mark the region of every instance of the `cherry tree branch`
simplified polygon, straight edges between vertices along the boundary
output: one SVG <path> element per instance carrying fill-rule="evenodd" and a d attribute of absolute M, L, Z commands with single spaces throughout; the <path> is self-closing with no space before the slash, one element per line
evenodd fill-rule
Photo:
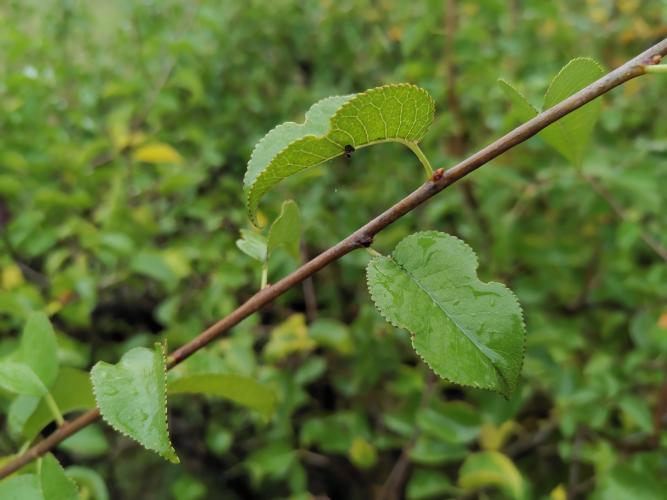
<path fill-rule="evenodd" d="M 172 368 L 213 341 L 234 326 L 316 272 L 354 250 L 369 246 L 376 234 L 438 193 L 480 167 L 533 136 L 552 123 L 625 82 L 647 73 L 647 67 L 657 65 L 667 53 L 667 37 L 650 48 L 580 91 L 521 125 L 448 170 L 438 169 L 429 180 L 397 203 L 342 240 L 276 283 L 259 291 L 227 316 L 172 353 L 168 358 L 168 369 Z M 48 452 L 65 439 L 98 419 L 100 414 L 97 408 L 81 415 L 71 422 L 66 422 L 55 431 L 24 453 L 7 462 L 0 470 L 0 480 Z"/>

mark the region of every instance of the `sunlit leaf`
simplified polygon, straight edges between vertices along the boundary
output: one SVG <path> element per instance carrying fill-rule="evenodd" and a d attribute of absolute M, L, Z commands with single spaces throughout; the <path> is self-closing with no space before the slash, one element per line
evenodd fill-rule
<path fill-rule="evenodd" d="M 0 499 L 33 500 L 44 500 L 41 489 L 39 477 L 35 474 L 23 474 L 11 476 L 7 479 L 0 482 Z"/>
<path fill-rule="evenodd" d="M 229 374 L 209 373 L 211 374 L 198 374 L 182 377 L 169 382 L 168 387 L 169 394 L 202 394 L 224 398 L 238 404 L 258 411 L 267 419 L 275 409 L 275 395 L 273 390 L 248 377 Z"/>
<path fill-rule="evenodd" d="M 155 451 L 168 460 L 177 463 L 178 459 L 169 439 L 167 424 L 165 369 L 164 347 L 157 343 L 155 350 L 139 347 L 128 351 L 115 366 L 104 362 L 98 362 L 91 371 L 91 378 L 97 403 L 103 418 L 107 422 L 117 431 L 135 440 L 148 449 Z"/>
<path fill-rule="evenodd" d="M 544 134 L 550 134 L 555 128 L 561 132 L 561 138 L 559 142 L 549 141 L 576 166 L 581 165 L 585 151 L 590 141 L 596 123 L 599 117 L 602 103 L 601 99 L 597 99 L 566 115 L 545 129 Z M 601 77 L 604 73 L 603 68 L 594 60 L 590 58 L 576 58 L 571 61 L 555 76 L 545 94 L 543 109 L 549 109 L 565 99 Z"/>
<path fill-rule="evenodd" d="M 260 199 L 274 186 L 282 180 L 296 173 L 342 155 L 352 151 L 351 147 L 357 149 L 381 142 L 391 141 L 405 143 L 416 143 L 420 141 L 433 120 L 434 112 L 434 102 L 427 92 L 410 84 L 399 84 L 374 88 L 359 94 L 327 98 L 313 105 L 306 114 L 304 124 L 289 122 L 278 126 L 268 133 L 256 146 L 250 159 L 244 181 L 250 218 L 255 222 L 255 215 Z"/>
<path fill-rule="evenodd" d="M 488 487 L 499 487 L 512 498 L 519 499 L 524 498 L 524 482 L 520 473 L 514 464 L 507 456 L 495 451 L 486 451 L 469 455 L 460 469 L 458 482 L 459 486 L 465 490 L 472 491 Z"/>
<path fill-rule="evenodd" d="M 473 250 L 460 240 L 445 233 L 431 232 L 416 233 L 403 239 L 396 247 L 391 256 L 376 257 L 369 264 L 367 270 L 368 284 L 372 299 L 383 316 L 395 326 L 409 330 L 412 334 L 412 343 L 417 352 L 439 376 L 460 384 L 496 390 L 508 397 L 516 386 L 524 355 L 525 333 L 521 308 L 513 293 L 500 283 L 483 283 L 476 276 L 477 260 Z"/>
<path fill-rule="evenodd" d="M 538 135 L 575 165 L 580 167 L 587 147 L 591 139 L 593 131 L 601 110 L 601 99 L 596 99 L 565 116 L 556 122 L 542 130 Z M 544 105 L 543 110 L 550 108 L 600 78 L 604 72 L 602 68 L 595 60 L 588 58 L 577 58 L 569 62 L 556 76 L 552 81 L 544 97 Z M 525 122 L 537 115 L 538 111 L 519 91 L 506 81 L 500 80 L 501 86 L 512 103 L 514 113 L 519 121 Z"/>
<path fill-rule="evenodd" d="M 45 500 L 78 500 L 79 497 L 77 488 L 73 481 L 66 475 L 64 470 L 53 455 L 49 453 L 42 458 L 40 473 L 40 481 L 43 495 Z"/>
<path fill-rule="evenodd" d="M 46 387 L 29 366 L 25 364 L 9 361 L 0 362 L 0 387 L 12 392 L 34 396 L 42 396 L 48 392 Z"/>
<path fill-rule="evenodd" d="M 241 238 L 236 241 L 236 244 L 239 249 L 247 255 L 256 260 L 262 262 L 266 261 L 267 255 L 267 242 L 265 237 L 258 233 L 247 229 L 240 229 Z"/>
<path fill-rule="evenodd" d="M 305 322 L 305 318 L 303 314 L 293 314 L 287 319 L 275 327 L 271 332 L 271 336 L 269 341 L 264 348 L 264 356 L 268 359 L 273 361 L 282 359 L 291 354 L 297 352 L 306 352 L 312 350 L 316 345 L 314 341 L 308 336 L 308 328 Z"/>
<path fill-rule="evenodd" d="M 138 147 L 133 153 L 133 160 L 146 163 L 169 163 L 180 164 L 184 161 L 180 154 L 170 145 L 162 143 L 155 143 Z"/>

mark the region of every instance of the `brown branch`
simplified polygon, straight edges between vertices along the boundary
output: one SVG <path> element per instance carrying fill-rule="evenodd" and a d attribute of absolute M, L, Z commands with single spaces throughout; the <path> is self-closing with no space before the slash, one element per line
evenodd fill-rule
<path fill-rule="evenodd" d="M 336 244 L 275 284 L 260 290 L 230 314 L 172 353 L 168 359 L 168 369 L 172 368 L 213 341 L 241 321 L 321 269 L 356 249 L 369 246 L 375 234 L 460 179 L 517 145 L 525 141 L 555 121 L 614 88 L 645 73 L 646 66 L 659 63 L 661 58 L 667 54 L 667 37 L 647 50 L 555 106 L 541 113 L 448 170 L 438 169 L 432 178 L 400 201 Z M 68 437 L 97 419 L 100 415 L 98 409 L 93 409 L 64 425 L 25 453 L 5 464 L 0 470 L 0 480 L 44 454 Z"/>

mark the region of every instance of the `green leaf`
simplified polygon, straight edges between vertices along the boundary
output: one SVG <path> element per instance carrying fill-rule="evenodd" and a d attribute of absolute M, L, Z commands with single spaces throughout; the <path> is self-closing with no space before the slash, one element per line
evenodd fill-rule
<path fill-rule="evenodd" d="M 297 204 L 292 200 L 287 200 L 282 205 L 280 214 L 276 219 L 271 226 L 269 231 L 267 243 L 267 260 L 277 248 L 282 247 L 286 250 L 289 255 L 293 257 L 295 261 L 300 262 L 300 256 L 301 224 L 299 210 Z"/>
<path fill-rule="evenodd" d="M 507 456 L 495 451 L 487 451 L 469 455 L 460 469 L 458 482 L 460 487 L 468 491 L 472 491 L 491 486 L 499 487 L 510 497 L 518 499 L 524 497 L 525 488 L 523 478 L 514 464 Z"/>
<path fill-rule="evenodd" d="M 413 234 L 402 240 L 391 255 L 376 257 L 368 264 L 367 273 L 370 294 L 380 313 L 391 323 L 412 333 L 412 343 L 417 352 L 438 375 L 459 384 L 496 390 L 508 397 L 516 386 L 524 355 L 525 331 L 520 304 L 510 290 L 500 283 L 483 283 L 476 276 L 477 260 L 473 250 L 461 240 L 447 234 L 432 231 Z"/>
<path fill-rule="evenodd" d="M 576 166 L 580 166 L 586 149 L 590 141 L 596 123 L 599 117 L 602 102 L 600 99 L 596 99 L 562 118 L 545 129 L 543 133 L 556 135 L 555 129 L 559 131 L 561 137 L 556 143 L 553 139 L 549 142 Z M 598 79 L 604 74 L 604 70 L 599 63 L 590 58 L 577 58 L 572 60 L 555 76 L 545 94 L 543 110 L 549 109 Z"/>
<path fill-rule="evenodd" d="M 80 489 L 85 490 L 91 495 L 92 500 L 108 500 L 109 496 L 107 488 L 100 474 L 94 470 L 89 468 L 77 466 L 70 466 L 64 472 L 79 485 Z"/>
<path fill-rule="evenodd" d="M 21 357 L 24 363 L 29 366 L 32 370 L 40 379 L 47 388 L 50 388 L 57 377 L 59 365 L 57 356 L 58 350 L 56 339 L 51 323 L 46 315 L 38 312 L 30 315 L 23 329 L 21 337 L 20 346 Z"/>
<path fill-rule="evenodd" d="M 275 407 L 275 396 L 272 390 L 250 378 L 236 375 L 211 373 L 186 376 L 169 382 L 168 387 L 169 394 L 179 394 L 183 393 L 194 394 L 203 394 L 225 398 L 235 403 L 258 411 L 266 418 L 270 417 Z"/>
<path fill-rule="evenodd" d="M 89 425 L 72 435 L 61 443 L 58 447 L 73 455 L 83 458 L 93 458 L 101 456 L 108 452 L 109 448 L 109 443 L 105 435 L 99 425 Z"/>
<path fill-rule="evenodd" d="M 348 455 L 351 462 L 359 468 L 366 469 L 374 466 L 377 461 L 377 450 L 370 442 L 362 437 L 355 437 L 348 451 Z"/>
<path fill-rule="evenodd" d="M 236 241 L 236 244 L 239 249 L 247 255 L 256 260 L 261 262 L 265 262 L 267 258 L 267 242 L 265 237 L 258 233 L 251 230 L 240 229 L 241 238 Z"/>
<path fill-rule="evenodd" d="M 327 98 L 313 105 L 307 113 L 303 124 L 288 122 L 273 129 L 257 144 L 251 156 L 244 180 L 247 206 L 251 220 L 256 223 L 255 215 L 260 199 L 271 189 L 282 180 L 305 169 L 318 165 L 346 153 L 346 145 L 357 149 L 378 143 L 391 141 L 403 143 L 409 146 L 420 141 L 434 119 L 434 102 L 426 91 L 410 84 L 399 84 L 378 87 L 359 94 Z"/>
<path fill-rule="evenodd" d="M 13 476 L 0 482 L 0 499 L 33 500 L 45 500 L 41 491 L 39 477 L 35 474 L 23 474 Z"/>
<path fill-rule="evenodd" d="M 88 373 L 84 371 L 64 366 L 60 371 L 51 391 L 52 396 L 58 407 L 63 414 L 74 411 L 91 409 L 95 407 L 95 401 L 92 390 L 92 385 Z M 35 409 L 25 423 L 22 432 L 24 438 L 31 440 L 35 438 L 39 432 L 53 420 L 53 415 L 44 398 L 42 398 Z"/>
<path fill-rule="evenodd" d="M 541 131 L 538 135 L 576 166 L 580 166 L 586 149 L 591 139 L 593 131 L 601 110 L 601 99 L 596 99 L 564 117 Z M 543 110 L 550 108 L 600 78 L 604 72 L 602 68 L 595 60 L 588 58 L 578 58 L 569 62 L 556 76 L 552 81 L 544 97 L 544 105 Z M 519 121 L 525 122 L 537 115 L 539 111 L 529 103 L 523 94 L 506 81 L 500 79 L 501 86 L 512 103 L 514 112 Z"/>
<path fill-rule="evenodd" d="M 42 396 L 48 392 L 48 390 L 40 379 L 32 370 L 28 365 L 10 361 L 0 362 L 0 387 L 12 392 L 19 394 L 25 394 L 35 396 Z"/>
<path fill-rule="evenodd" d="M 77 488 L 73 481 L 66 475 L 64 470 L 54 456 L 49 453 L 42 460 L 40 474 L 40 479 L 42 491 L 45 500 L 79 500 Z"/>
<path fill-rule="evenodd" d="M 119 432 L 135 440 L 148 449 L 155 451 L 168 460 L 178 464 L 178 458 L 170 442 L 167 425 L 165 356 L 163 345 L 157 344 L 153 351 L 144 347 L 135 348 L 127 352 L 115 366 L 104 362 L 98 362 L 91 371 L 91 378 L 96 400 L 103 419 Z"/>
<path fill-rule="evenodd" d="M 458 490 L 450 481 L 444 473 L 439 471 L 419 468 L 412 472 L 406 488 L 406 496 L 408 500 L 419 500 L 447 498 L 447 494 L 451 495 L 455 495 Z"/>

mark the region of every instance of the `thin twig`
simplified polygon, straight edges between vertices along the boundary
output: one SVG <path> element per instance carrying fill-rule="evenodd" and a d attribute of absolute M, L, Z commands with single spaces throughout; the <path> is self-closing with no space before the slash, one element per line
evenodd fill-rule
<path fill-rule="evenodd" d="M 598 195 L 602 197 L 612 209 L 617 217 L 622 221 L 628 221 L 629 219 L 624 208 L 611 191 L 601 184 L 595 177 L 580 173 L 581 178 L 588 182 Z M 644 242 L 662 259 L 667 263 L 667 249 L 641 226 L 642 225 L 638 223 L 639 235 Z"/>
<path fill-rule="evenodd" d="M 667 55 L 667 37 L 658 43 L 613 71 L 551 108 L 541 113 L 448 170 L 443 172 L 438 170 L 431 179 L 391 207 L 351 234 L 276 283 L 256 293 L 230 314 L 172 353 L 168 359 L 168 369 L 174 367 L 252 314 L 316 272 L 354 250 L 369 246 L 376 234 L 438 193 L 480 167 L 533 136 L 550 124 L 618 86 L 646 73 L 646 66 L 659 63 L 661 57 Z M 23 454 L 6 463 L 0 470 L 0 480 L 46 453 L 63 440 L 99 418 L 99 409 L 95 408 L 67 423 Z"/>

